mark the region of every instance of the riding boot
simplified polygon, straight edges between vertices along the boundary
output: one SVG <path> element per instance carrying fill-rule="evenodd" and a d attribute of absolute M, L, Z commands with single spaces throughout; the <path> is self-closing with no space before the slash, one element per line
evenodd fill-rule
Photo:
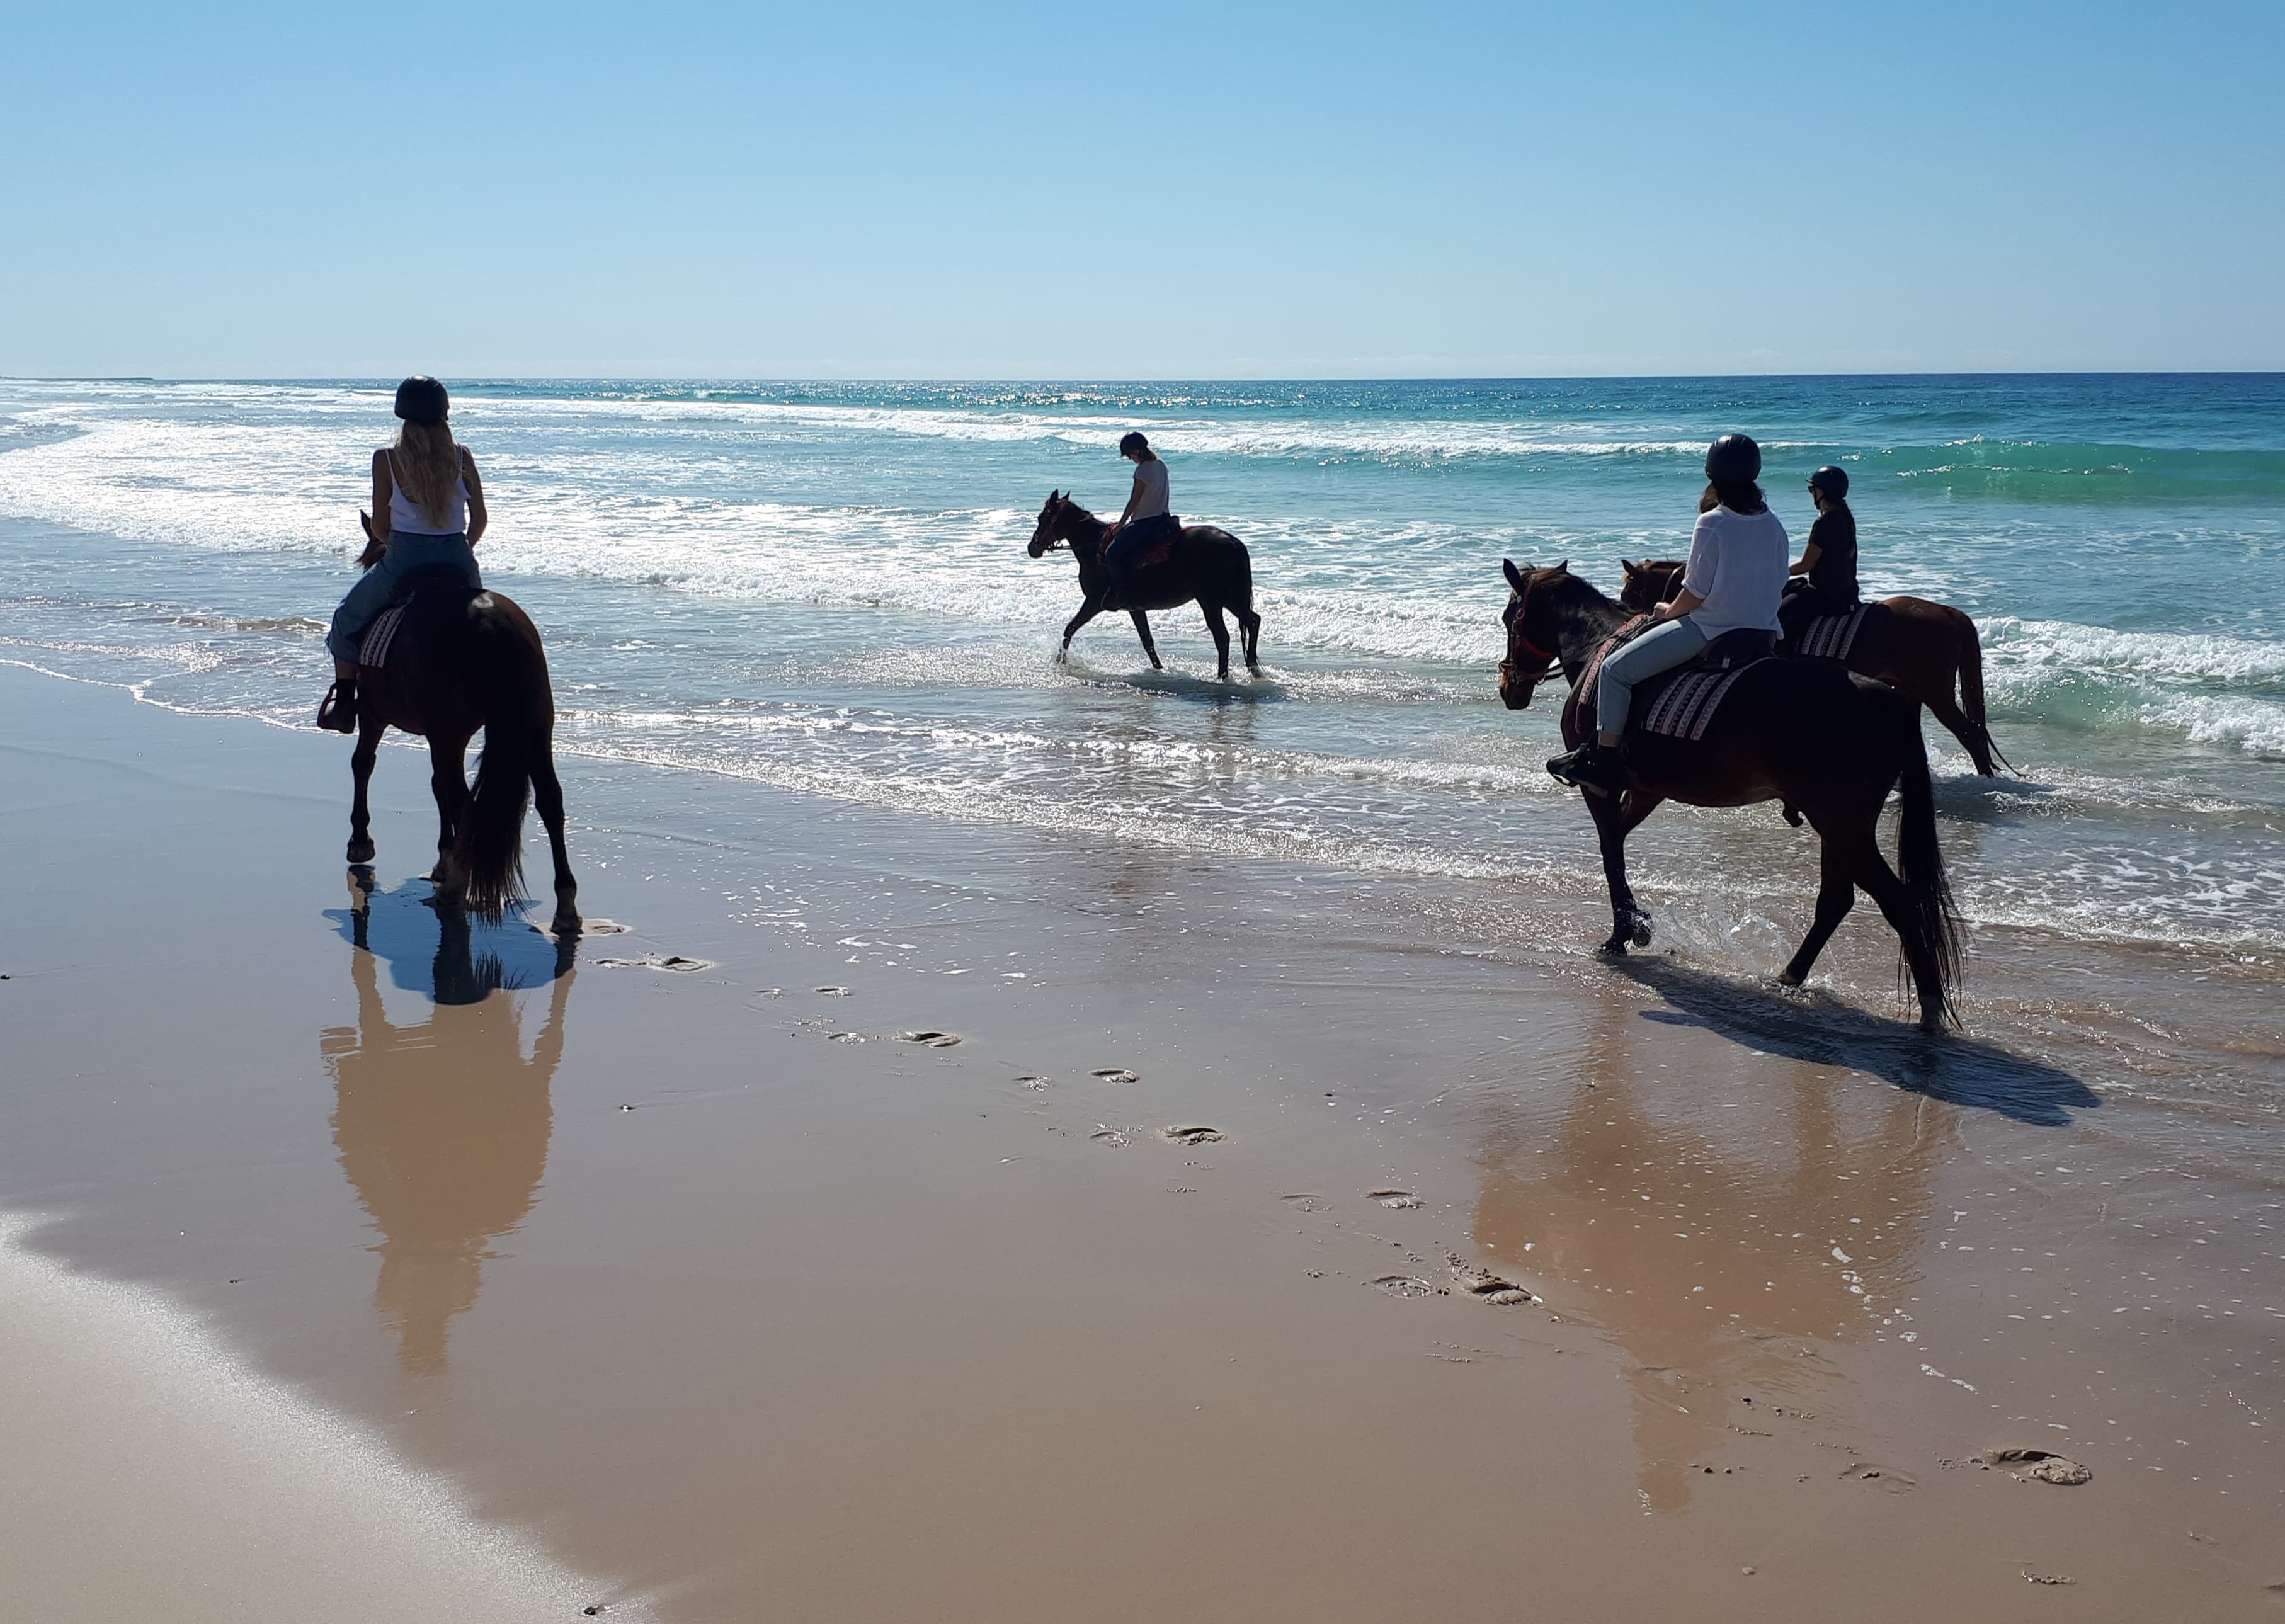
<path fill-rule="evenodd" d="M 1605 796 L 1621 792 L 1626 788 L 1626 772 L 1620 751 L 1590 741 L 1545 763 L 1549 773 L 1562 783 Z"/>
<path fill-rule="evenodd" d="M 355 679 L 341 679 L 333 683 L 322 702 L 317 719 L 319 727 L 352 734 L 358 730 L 357 685 Z"/>

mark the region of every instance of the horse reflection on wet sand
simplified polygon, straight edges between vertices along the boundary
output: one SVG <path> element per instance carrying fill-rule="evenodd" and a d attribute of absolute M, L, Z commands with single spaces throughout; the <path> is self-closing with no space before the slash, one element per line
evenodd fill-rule
<path fill-rule="evenodd" d="M 319 1048 L 335 1083 L 334 1138 L 342 1166 L 379 1236 L 375 1306 L 397 1334 L 399 1369 L 414 1377 L 443 1374 L 451 1322 L 475 1304 L 494 1243 L 519 1228 L 537 1201 L 552 1138 L 551 1083 L 563 1052 L 565 1016 L 577 938 L 552 941 L 518 919 L 481 928 L 466 911 L 436 905 L 421 882 L 376 893 L 370 870 L 353 871 L 351 906 L 334 914 L 351 944 L 357 1023 L 322 1032 Z M 401 1025 L 389 1019 L 381 992 L 383 960 L 396 987 L 425 995 L 431 1006 L 427 1020 Z M 548 1012 L 527 1059 L 514 989 L 549 983 Z"/>

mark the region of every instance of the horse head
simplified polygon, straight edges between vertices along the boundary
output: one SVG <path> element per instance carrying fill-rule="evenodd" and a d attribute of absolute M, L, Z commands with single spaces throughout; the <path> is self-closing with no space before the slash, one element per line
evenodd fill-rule
<path fill-rule="evenodd" d="M 1084 514 L 1084 510 L 1060 490 L 1051 490 L 1038 516 L 1033 534 L 1027 545 L 1028 555 L 1035 559 L 1069 544 L 1074 518 Z"/>
<path fill-rule="evenodd" d="M 1499 667 L 1499 693 L 1507 708 L 1517 710 L 1527 706 L 1535 686 L 1559 666 L 1555 604 L 1546 589 L 1559 578 L 1568 578 L 1567 560 L 1551 569 L 1519 569 L 1510 560 L 1503 560 L 1503 570 L 1511 586 L 1511 598 L 1501 617 L 1506 630 L 1507 652 Z"/>
<path fill-rule="evenodd" d="M 1645 561 L 1639 564 L 1621 559 L 1624 584 L 1619 601 L 1621 608 L 1631 614 L 1647 613 L 1672 597 L 1678 590 L 1685 565 L 1680 561 Z"/>

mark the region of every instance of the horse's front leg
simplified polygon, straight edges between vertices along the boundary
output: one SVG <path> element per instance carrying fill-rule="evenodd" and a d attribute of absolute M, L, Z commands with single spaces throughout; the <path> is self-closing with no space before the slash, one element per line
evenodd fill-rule
<path fill-rule="evenodd" d="M 1155 643 L 1146 614 L 1142 608 L 1131 608 L 1129 612 L 1153 671 L 1163 670 L 1163 666 L 1155 647 Z"/>
<path fill-rule="evenodd" d="M 370 864 L 377 851 L 369 832 L 368 788 L 370 777 L 376 763 L 378 745 L 388 724 L 369 710 L 361 718 L 358 741 L 352 756 L 353 781 L 352 830 L 345 858 L 349 864 Z"/>
<path fill-rule="evenodd" d="M 1076 633 L 1103 609 L 1103 593 L 1093 593 L 1086 598 L 1080 608 L 1069 622 L 1064 629 L 1057 658 L 1058 663 L 1066 659 L 1071 644 Z"/>
<path fill-rule="evenodd" d="M 1652 941 L 1652 919 L 1637 905 L 1627 879 L 1624 844 L 1627 836 L 1648 816 L 1662 798 L 1629 790 L 1619 796 L 1583 796 L 1596 826 L 1612 907 L 1613 933 L 1600 946 L 1601 953 L 1623 955 L 1629 946 L 1645 947 Z"/>
<path fill-rule="evenodd" d="M 466 820 L 470 796 L 465 772 L 465 751 L 468 735 L 449 737 L 431 734 L 432 790 L 439 810 L 440 828 L 437 861 L 429 876 L 436 899 L 451 906 L 460 906 L 465 899 L 467 876 L 454 859 L 457 831 Z"/>

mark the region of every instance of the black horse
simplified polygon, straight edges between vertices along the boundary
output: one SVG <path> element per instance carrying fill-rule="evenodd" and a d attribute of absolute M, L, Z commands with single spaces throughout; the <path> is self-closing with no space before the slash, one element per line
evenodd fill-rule
<path fill-rule="evenodd" d="M 1184 526 L 1171 541 L 1164 562 L 1140 561 L 1127 571 L 1136 602 L 1113 602 L 1110 571 L 1103 557 L 1109 525 L 1062 493 L 1052 490 L 1040 512 L 1027 549 L 1033 559 L 1066 545 L 1077 561 L 1084 602 L 1064 630 L 1059 658 L 1065 655 L 1076 632 L 1105 608 L 1127 608 L 1154 670 L 1162 668 L 1147 617 L 1147 610 L 1172 608 L 1196 599 L 1218 649 L 1218 679 L 1229 680 L 1230 640 L 1222 611 L 1235 615 L 1243 631 L 1245 659 L 1250 671 L 1259 676 L 1258 639 L 1260 620 L 1253 609 L 1250 555 L 1240 539 L 1216 526 Z"/>
<path fill-rule="evenodd" d="M 539 632 L 519 606 L 504 595 L 449 580 L 425 584 L 415 571 L 412 593 L 381 667 L 359 667 L 359 737 L 352 758 L 354 790 L 348 861 L 367 864 L 376 853 L 369 831 L 368 786 L 381 737 L 390 726 L 429 740 L 433 790 L 440 815 L 439 856 L 432 876 L 438 901 L 497 919 L 522 888 L 524 816 L 534 799 L 551 841 L 556 907 L 553 927 L 559 935 L 579 930 L 576 885 L 566 851 L 562 794 L 551 757 L 554 711 L 547 664 Z M 473 792 L 463 768 L 467 743 L 480 728 L 485 740 Z M 380 553 L 370 546 L 362 561 L 369 567 Z"/>
<path fill-rule="evenodd" d="M 1838 661 L 1769 659 L 1744 670 L 1699 741 L 1631 734 L 1625 747 L 1629 783 L 1621 795 L 1584 795 L 1598 832 L 1613 908 L 1614 930 L 1602 949 L 1614 954 L 1649 943 L 1652 925 L 1627 884 L 1625 836 L 1666 798 L 1700 806 L 1737 806 L 1779 799 L 1790 822 L 1807 820 L 1821 837 L 1821 879 L 1813 924 L 1779 981 L 1798 986 L 1851 906 L 1857 886 L 1872 896 L 1899 938 L 1916 987 L 1924 1031 L 1939 1031 L 1950 1015 L 1961 932 L 1937 841 L 1931 781 L 1915 698 L 1844 670 Z M 1566 742 L 1575 745 L 1594 732 L 1594 718 L 1582 715 L 1579 679 L 1590 660 L 1626 618 L 1618 606 L 1565 566 L 1521 570 L 1511 561 L 1503 563 L 1512 592 L 1504 615 L 1509 652 L 1500 669 L 1500 694 L 1510 710 L 1527 706 L 1535 685 L 1559 666 L 1574 687 L 1561 720 Z M 1899 874 L 1885 861 L 1875 838 L 1881 811 L 1891 787 L 1900 787 Z"/>

